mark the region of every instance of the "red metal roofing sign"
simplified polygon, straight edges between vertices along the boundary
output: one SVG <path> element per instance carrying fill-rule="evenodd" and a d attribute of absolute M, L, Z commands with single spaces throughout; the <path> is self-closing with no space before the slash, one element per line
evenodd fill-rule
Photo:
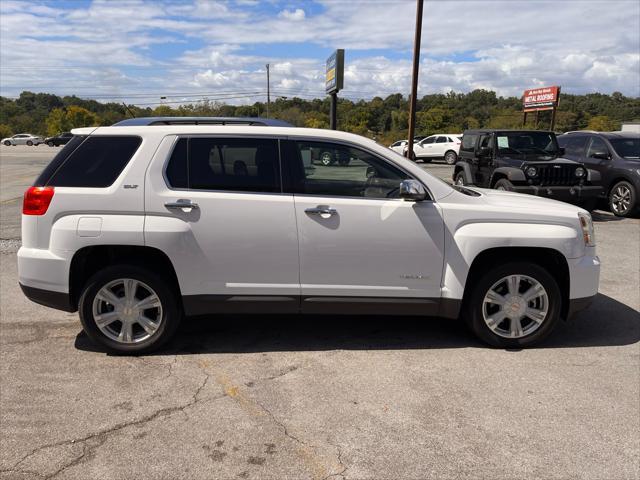
<path fill-rule="evenodd" d="M 523 97 L 523 106 L 525 111 L 541 110 L 555 107 L 557 106 L 560 92 L 560 87 L 556 86 L 552 86 L 546 87 L 525 90 Z"/>

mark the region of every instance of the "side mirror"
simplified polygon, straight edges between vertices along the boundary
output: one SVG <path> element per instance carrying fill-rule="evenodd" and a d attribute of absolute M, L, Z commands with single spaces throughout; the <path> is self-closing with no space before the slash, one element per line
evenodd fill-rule
<path fill-rule="evenodd" d="M 490 147 L 480 147 L 478 150 L 478 155 L 484 157 L 491 156 L 492 152 L 492 148 Z"/>
<path fill-rule="evenodd" d="M 412 201 L 421 201 L 427 198 L 427 192 L 424 186 L 416 180 L 410 179 L 408 180 L 404 180 L 400 183 L 399 192 L 399 196 L 404 199 Z"/>
<path fill-rule="evenodd" d="M 605 151 L 602 151 L 598 152 L 594 152 L 589 156 L 593 158 L 607 160 L 611 158 L 609 153 Z"/>

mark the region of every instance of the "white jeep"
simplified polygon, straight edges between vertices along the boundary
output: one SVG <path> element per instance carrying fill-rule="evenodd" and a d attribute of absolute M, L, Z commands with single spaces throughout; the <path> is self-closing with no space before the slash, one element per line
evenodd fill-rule
<path fill-rule="evenodd" d="M 25 194 L 22 221 L 22 246 L 18 253 L 19 280 L 25 295 L 37 303 L 67 311 L 78 311 L 86 335 L 112 351 L 136 353 L 158 348 L 174 334 L 183 316 L 229 313 L 304 313 L 462 317 L 482 340 L 497 347 L 529 347 L 547 336 L 558 322 L 587 306 L 598 290 L 600 262 L 596 254 L 592 220 L 587 211 L 565 203 L 522 194 L 453 186 L 436 178 L 395 152 L 363 137 L 337 131 L 243 124 L 208 125 L 201 120 L 175 122 L 138 119 L 117 126 L 79 129 Z M 334 151 L 351 159 L 348 165 L 330 164 L 304 168 L 311 150 Z"/>

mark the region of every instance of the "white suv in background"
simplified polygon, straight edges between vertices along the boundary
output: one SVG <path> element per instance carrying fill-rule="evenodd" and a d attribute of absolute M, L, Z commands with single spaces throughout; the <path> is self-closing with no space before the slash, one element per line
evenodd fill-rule
<path fill-rule="evenodd" d="M 422 160 L 425 162 L 430 162 L 434 159 L 439 158 L 443 158 L 447 164 L 452 165 L 456 163 L 458 158 L 462 135 L 460 134 L 439 134 L 432 135 L 423 139 L 419 142 L 413 145 L 413 160 Z M 403 153 L 408 149 L 405 146 Z"/>
<path fill-rule="evenodd" d="M 111 351 L 134 353 L 158 348 L 174 334 L 183 315 L 235 313 L 290 313 L 416 315 L 455 318 L 461 315 L 482 340 L 496 347 L 522 347 L 532 345 L 546 337 L 560 320 L 587 306 L 598 290 L 599 266 L 590 214 L 569 204 L 527 195 L 449 185 L 373 141 L 345 132 L 273 126 L 174 124 L 137 119 L 120 126 L 79 129 L 25 194 L 22 221 L 22 246 L 18 253 L 19 280 L 25 295 L 37 303 L 79 314 L 85 333 Z M 351 159 L 348 166 L 316 164 L 312 170 L 303 164 L 312 149 L 337 151 Z"/>

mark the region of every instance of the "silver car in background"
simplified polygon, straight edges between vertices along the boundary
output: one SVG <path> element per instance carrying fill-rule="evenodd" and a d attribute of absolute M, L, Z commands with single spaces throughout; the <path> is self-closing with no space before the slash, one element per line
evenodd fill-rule
<path fill-rule="evenodd" d="M 17 134 L 7 138 L 2 139 L 1 143 L 7 146 L 24 145 L 32 146 L 33 145 L 38 145 L 45 142 L 44 141 L 43 137 L 42 137 L 27 133 Z"/>

